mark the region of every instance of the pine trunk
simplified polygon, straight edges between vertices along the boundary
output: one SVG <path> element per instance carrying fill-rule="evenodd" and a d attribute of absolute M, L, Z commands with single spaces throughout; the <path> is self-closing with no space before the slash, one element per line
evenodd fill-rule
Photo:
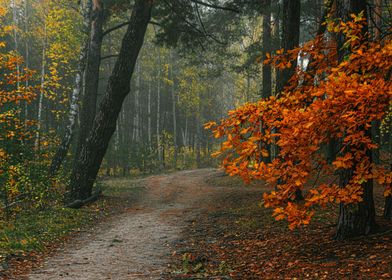
<path fill-rule="evenodd" d="M 80 115 L 80 126 L 78 143 L 75 155 L 75 159 L 77 158 L 88 137 L 90 129 L 93 124 L 96 112 L 98 87 L 99 81 L 99 73 L 101 61 L 101 51 L 103 35 L 104 11 L 102 0 L 92 0 L 91 20 L 90 35 L 84 81 L 85 85 L 82 101 Z"/>
<path fill-rule="evenodd" d="M 116 128 L 116 122 L 122 106 L 123 101 L 130 91 L 130 80 L 134 71 L 135 64 L 140 50 L 142 46 L 147 26 L 150 20 L 153 1 L 143 0 L 137 0 L 134 6 L 128 27 L 123 39 L 119 55 L 111 75 L 109 79 L 105 94 L 101 102 L 87 141 L 83 146 L 80 154 L 75 164 L 71 175 L 70 186 L 70 201 L 79 200 L 84 200 L 91 196 L 94 182 L 111 138 Z"/>

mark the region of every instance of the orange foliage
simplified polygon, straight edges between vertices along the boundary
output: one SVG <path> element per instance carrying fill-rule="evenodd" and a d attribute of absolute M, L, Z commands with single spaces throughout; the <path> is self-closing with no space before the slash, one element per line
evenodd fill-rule
<path fill-rule="evenodd" d="M 277 96 L 244 105 L 236 110 L 230 111 L 228 117 L 219 123 L 208 123 L 205 127 L 212 130 L 216 138 L 226 137 L 217 155 L 224 154 L 223 166 L 230 175 L 239 175 L 246 181 L 262 179 L 271 184 L 276 190 L 264 194 L 264 206 L 275 208 L 274 215 L 276 219 L 287 219 L 291 229 L 309 223 L 316 205 L 324 206 L 330 203 L 356 203 L 362 200 L 362 184 L 370 179 L 390 184 L 392 176 L 390 171 L 375 166 L 367 155 L 367 151 L 378 147 L 366 133 L 374 121 L 383 119 L 391 103 L 392 84 L 389 78 L 392 64 L 392 43 L 389 39 L 382 42 L 371 42 L 363 38 L 361 30 L 366 21 L 359 17 L 353 17 L 352 22 L 328 23 L 328 30 L 333 33 L 343 33 L 347 41 L 343 47 L 349 49 L 350 53 L 342 62 L 338 63 L 336 45 L 322 37 L 318 37 L 299 48 L 285 52 L 281 50 L 274 56 L 269 56 L 264 63 L 271 64 L 280 69 L 290 67 L 300 54 L 309 57 L 310 62 L 306 71 L 297 70 L 286 88 Z M 304 203 L 298 204 L 294 203 L 295 191 L 304 188 L 315 168 L 319 172 L 333 174 L 342 169 L 353 169 L 353 177 L 343 189 L 332 182 L 328 184 L 320 184 L 316 181 L 306 195 Z M 319 149 L 332 141 L 341 140 L 340 151 L 331 166 Z M 263 159 L 268 157 L 267 146 L 273 142 L 279 147 L 279 155 L 270 163 L 265 163 Z"/>

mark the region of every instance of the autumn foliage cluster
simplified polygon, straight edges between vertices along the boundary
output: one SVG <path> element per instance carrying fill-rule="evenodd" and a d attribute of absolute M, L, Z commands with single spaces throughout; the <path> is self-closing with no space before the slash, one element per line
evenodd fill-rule
<path fill-rule="evenodd" d="M 23 58 L 14 51 L 8 51 L 6 41 L 1 39 L 5 37 L 12 31 L 13 27 L 5 24 L 3 20 L 7 13 L 6 9 L 0 7 L 0 118 L 0 198 L 3 206 L 0 210 L 0 217 L 4 215 L 8 217 L 22 208 L 23 204 L 36 205 L 40 205 L 49 185 L 48 180 L 43 179 L 44 176 L 43 167 L 46 171 L 45 160 L 45 155 L 48 155 L 45 149 L 38 151 L 35 146 L 36 126 L 36 122 L 26 119 L 24 115 L 25 111 L 29 109 L 30 105 L 36 98 L 38 90 L 37 83 L 34 83 L 34 72 L 24 67 L 24 63 Z"/>
<path fill-rule="evenodd" d="M 363 200 L 363 183 L 373 180 L 386 187 L 385 196 L 391 195 L 390 185 L 392 177 L 389 167 L 377 166 L 373 163 L 369 151 L 378 148 L 368 132 L 375 121 L 385 122 L 391 108 L 392 84 L 390 79 L 392 60 L 392 41 L 386 39 L 380 42 L 365 41 L 362 31 L 366 21 L 360 16 L 352 16 L 352 22 L 330 21 L 327 26 L 331 38 L 320 36 L 299 48 L 285 52 L 281 50 L 273 56 L 269 55 L 264 63 L 272 64 L 279 69 L 289 68 L 299 55 L 304 56 L 310 61 L 307 69 L 297 69 L 286 88 L 278 95 L 249 104 L 229 112 L 229 116 L 217 124 L 213 122 L 206 124 L 206 128 L 212 130 L 216 138 L 225 138 L 220 150 L 214 155 L 224 157 L 223 166 L 230 175 L 239 175 L 246 181 L 262 179 L 269 183 L 273 189 L 270 193 L 264 193 L 264 206 L 274 208 L 274 215 L 277 220 L 287 219 L 291 229 L 309 223 L 316 207 L 335 203 L 354 204 Z M 345 170 L 352 170 L 352 176 L 344 186 L 338 184 L 335 175 Z M 327 146 L 334 144 L 339 148 L 332 161 L 323 152 Z M 295 195 L 298 190 L 304 190 L 306 186 L 305 202 L 296 202 Z M 344 36 L 345 42 L 342 50 L 338 50 L 335 40 L 330 39 L 338 36 Z M 331 181 L 320 183 L 314 174 L 330 174 Z M 269 161 L 271 146 L 278 150 L 277 154 Z M 346 52 L 344 59 L 339 62 L 338 52 Z"/>

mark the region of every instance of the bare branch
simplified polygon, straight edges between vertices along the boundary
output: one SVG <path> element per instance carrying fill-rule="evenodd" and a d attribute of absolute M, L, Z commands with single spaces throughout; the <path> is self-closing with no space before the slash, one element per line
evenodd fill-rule
<path fill-rule="evenodd" d="M 128 21 L 126 22 L 124 22 L 117 25 L 108 29 L 103 32 L 103 36 L 104 36 L 114 31 L 126 26 L 131 22 Z M 155 25 L 161 26 L 161 24 L 157 22 L 153 21 L 151 21 L 148 23 Z"/>
<path fill-rule="evenodd" d="M 189 0 L 192 2 L 204 6 L 212 8 L 217 9 L 228 11 L 234 12 L 236 13 L 240 13 L 240 10 L 230 7 L 225 7 L 212 4 L 204 2 L 197 0 Z"/>
<path fill-rule="evenodd" d="M 101 61 L 107 59 L 116 57 L 120 56 L 117 54 L 111 54 L 113 55 L 109 55 L 101 57 Z"/>

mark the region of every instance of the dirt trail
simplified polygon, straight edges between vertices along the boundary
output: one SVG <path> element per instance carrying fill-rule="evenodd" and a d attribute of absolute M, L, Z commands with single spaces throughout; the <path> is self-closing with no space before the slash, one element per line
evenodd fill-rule
<path fill-rule="evenodd" d="M 108 223 L 104 223 L 98 226 L 93 230 L 82 234 L 68 245 L 46 261 L 41 268 L 33 272 L 28 279 L 34 280 L 57 279 L 73 280 L 78 279 L 86 280 L 91 279 L 161 279 L 163 274 L 167 267 L 169 257 L 172 252 L 170 246 L 180 235 L 183 228 L 186 224 L 186 220 L 200 212 L 203 204 L 210 203 L 214 193 L 221 192 L 222 188 L 215 188 L 207 184 L 205 179 L 211 176 L 218 176 L 219 172 L 213 169 L 199 169 L 201 170 L 183 171 L 167 175 L 152 176 L 139 181 L 147 188 L 140 195 L 138 202 L 130 207 L 125 213 L 114 217 Z"/>

